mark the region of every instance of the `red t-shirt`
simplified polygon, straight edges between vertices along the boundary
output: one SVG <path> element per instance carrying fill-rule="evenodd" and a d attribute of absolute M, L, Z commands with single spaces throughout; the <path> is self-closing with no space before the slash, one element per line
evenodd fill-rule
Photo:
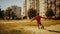
<path fill-rule="evenodd" d="M 41 16 L 37 16 L 33 19 L 37 21 L 37 22 L 41 22 L 41 18 L 43 18 Z"/>

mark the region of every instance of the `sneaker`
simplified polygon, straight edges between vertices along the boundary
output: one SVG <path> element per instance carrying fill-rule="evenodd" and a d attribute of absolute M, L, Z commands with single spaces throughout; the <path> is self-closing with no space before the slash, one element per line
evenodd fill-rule
<path fill-rule="evenodd" d="M 42 26 L 41 29 L 44 29 L 44 26 Z"/>

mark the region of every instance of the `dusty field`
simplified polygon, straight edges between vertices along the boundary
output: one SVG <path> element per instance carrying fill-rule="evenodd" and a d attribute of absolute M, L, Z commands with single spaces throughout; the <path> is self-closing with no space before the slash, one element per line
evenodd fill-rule
<path fill-rule="evenodd" d="M 10 21 L 4 20 L 0 20 L 0 34 L 60 34 L 60 20 L 43 20 L 42 23 L 45 27 L 47 30 L 40 29 L 38 29 L 36 23 L 37 25 L 36 21 L 30 22 L 30 20 L 8 20 Z M 51 31 L 47 31 L 50 30 L 54 30 L 50 32 Z"/>

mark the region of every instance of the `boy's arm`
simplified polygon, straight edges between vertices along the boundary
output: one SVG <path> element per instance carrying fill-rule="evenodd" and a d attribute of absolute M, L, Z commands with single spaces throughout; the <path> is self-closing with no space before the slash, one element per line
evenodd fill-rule
<path fill-rule="evenodd" d="M 35 17 L 34 16 L 31 20 L 31 23 L 34 19 L 35 21 Z"/>
<path fill-rule="evenodd" d="M 40 17 L 45 19 L 47 18 L 44 17 Z"/>
<path fill-rule="evenodd" d="M 44 17 L 43 17 L 43 19 L 48 19 Z"/>

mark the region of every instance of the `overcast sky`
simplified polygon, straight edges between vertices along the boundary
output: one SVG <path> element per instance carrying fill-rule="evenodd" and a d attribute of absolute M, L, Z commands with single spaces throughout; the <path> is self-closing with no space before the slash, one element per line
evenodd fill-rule
<path fill-rule="evenodd" d="M 22 6 L 23 0 L 0 0 L 0 8 L 2 9 L 6 9 L 8 7 L 13 5 Z"/>

